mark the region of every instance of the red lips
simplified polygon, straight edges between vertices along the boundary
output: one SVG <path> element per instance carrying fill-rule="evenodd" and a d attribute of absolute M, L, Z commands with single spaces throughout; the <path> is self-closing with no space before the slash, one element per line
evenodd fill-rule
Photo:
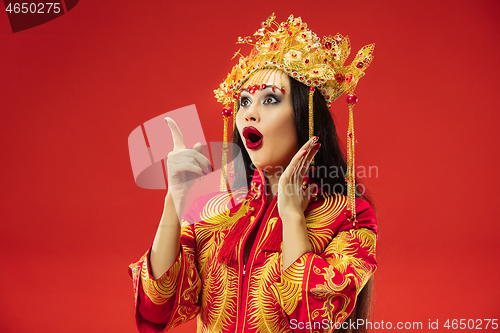
<path fill-rule="evenodd" d="M 245 127 L 242 132 L 243 135 L 246 140 L 246 144 L 247 148 L 251 149 L 255 149 L 260 147 L 262 143 L 263 139 L 263 135 L 254 127 L 252 126 L 248 126 L 250 127 Z"/>

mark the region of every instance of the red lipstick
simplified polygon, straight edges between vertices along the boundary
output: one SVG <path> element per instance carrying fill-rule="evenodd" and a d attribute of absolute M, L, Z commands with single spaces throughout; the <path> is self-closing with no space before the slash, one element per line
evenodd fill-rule
<path fill-rule="evenodd" d="M 243 129 L 242 133 L 245 139 L 247 148 L 252 149 L 256 149 L 260 147 L 262 143 L 263 139 L 263 135 L 254 127 L 252 126 L 248 126 Z"/>

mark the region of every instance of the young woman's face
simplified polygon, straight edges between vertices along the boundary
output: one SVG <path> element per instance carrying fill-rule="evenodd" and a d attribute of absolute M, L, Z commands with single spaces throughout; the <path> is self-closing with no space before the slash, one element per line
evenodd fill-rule
<path fill-rule="evenodd" d="M 254 165 L 258 168 L 268 172 L 278 172 L 284 170 L 298 150 L 297 135 L 291 97 L 290 78 L 281 71 L 267 69 L 256 72 L 244 86 L 239 102 L 240 106 L 236 116 L 236 126 L 248 153 Z M 256 84 L 260 88 L 257 90 L 251 90 Z M 284 93 L 280 90 L 284 87 Z"/>

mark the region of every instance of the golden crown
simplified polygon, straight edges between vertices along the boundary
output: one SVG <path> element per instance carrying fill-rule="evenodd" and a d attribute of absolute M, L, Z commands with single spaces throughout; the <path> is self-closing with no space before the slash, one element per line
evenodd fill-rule
<path fill-rule="evenodd" d="M 308 86 L 318 88 L 330 107 L 332 102 L 345 92 L 351 94 L 354 90 L 358 81 L 372 61 L 374 44 L 366 45 L 359 51 L 351 64 L 345 67 L 344 64 L 350 53 L 351 45 L 348 37 L 337 34 L 333 36 L 325 36 L 322 40 L 303 23 L 300 17 L 294 18 L 292 14 L 286 21 L 279 24 L 275 22 L 274 12 L 267 20 L 261 23 L 261 28 L 254 33 L 255 44 L 251 37 L 239 37 L 237 43 L 255 45 L 250 54 L 246 57 L 236 51 L 235 58 L 239 53 L 240 57 L 238 64 L 234 66 L 224 82 L 214 92 L 217 100 L 227 106 L 233 101 L 244 83 L 258 70 L 270 68 L 281 70 L 291 77 Z"/>

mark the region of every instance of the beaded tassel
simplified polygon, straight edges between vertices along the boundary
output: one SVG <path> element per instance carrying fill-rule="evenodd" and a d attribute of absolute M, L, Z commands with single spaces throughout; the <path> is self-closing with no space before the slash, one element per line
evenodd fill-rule
<path fill-rule="evenodd" d="M 236 116 L 238 109 L 238 101 L 239 100 L 235 99 L 233 101 L 233 117 L 232 122 L 233 134 L 235 130 Z M 231 165 L 231 169 L 230 176 L 233 177 L 235 176 L 234 163 L 234 156 Z"/>
<path fill-rule="evenodd" d="M 314 126 L 313 107 L 313 98 L 315 90 L 315 87 L 310 87 L 309 90 L 309 99 L 308 103 L 309 111 L 308 117 L 309 121 L 309 139 L 311 139 L 314 135 Z M 313 166 L 314 164 L 314 158 L 313 158 L 310 165 Z"/>
<path fill-rule="evenodd" d="M 347 172 L 346 176 L 347 186 L 347 194 L 348 198 L 347 205 L 347 209 L 350 213 L 349 220 L 351 220 L 353 224 L 354 228 L 357 228 L 356 211 L 355 202 L 356 193 L 355 170 L 355 142 L 354 127 L 353 110 L 354 106 L 357 101 L 357 97 L 354 95 L 348 95 L 347 100 L 349 107 L 349 122 L 347 136 Z"/>
<path fill-rule="evenodd" d="M 227 142 L 228 132 L 228 124 L 229 118 L 233 112 L 230 108 L 223 108 L 222 112 L 224 123 L 223 137 L 222 158 L 221 172 L 220 191 L 227 191 L 229 187 L 227 177 L 227 158 L 228 146 Z"/>

